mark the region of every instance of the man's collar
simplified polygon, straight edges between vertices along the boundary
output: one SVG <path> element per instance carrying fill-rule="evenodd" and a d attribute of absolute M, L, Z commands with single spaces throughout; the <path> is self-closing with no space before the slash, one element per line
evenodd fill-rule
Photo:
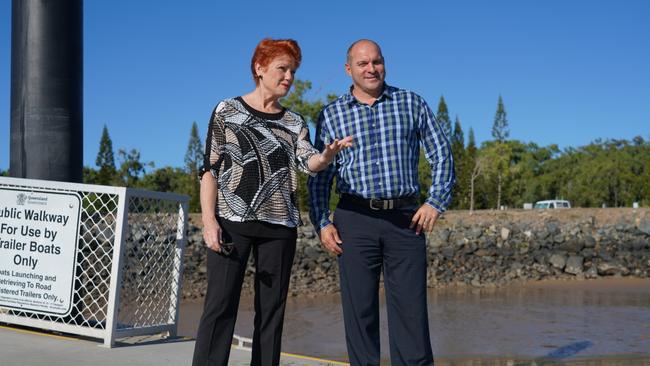
<path fill-rule="evenodd" d="M 392 99 L 396 88 L 393 87 L 388 85 L 389 84 L 384 83 L 384 87 L 382 92 L 378 98 L 377 97 L 377 101 L 380 101 L 385 98 Z M 349 92 L 344 95 L 346 103 L 350 104 L 354 103 L 358 103 L 358 102 L 355 96 L 354 98 L 353 92 L 354 86 L 354 85 L 350 86 Z"/>

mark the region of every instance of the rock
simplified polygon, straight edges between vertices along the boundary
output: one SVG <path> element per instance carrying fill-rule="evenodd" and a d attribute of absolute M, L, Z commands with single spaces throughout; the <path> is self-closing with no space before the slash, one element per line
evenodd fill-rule
<path fill-rule="evenodd" d="M 634 251 L 640 251 L 646 248 L 650 243 L 647 241 L 635 240 L 637 241 L 632 242 L 631 246 Z"/>
<path fill-rule="evenodd" d="M 306 247 L 304 251 L 304 255 L 309 259 L 312 260 L 316 260 L 320 256 L 322 252 L 318 250 L 313 247 L 309 246 L 310 247 Z"/>
<path fill-rule="evenodd" d="M 598 276 L 598 272 L 595 266 L 593 266 L 588 269 L 588 270 L 584 272 L 585 277 L 588 278 L 597 278 Z"/>
<path fill-rule="evenodd" d="M 481 238 L 481 246 L 487 248 L 496 246 L 496 242 L 494 238 L 490 237 L 486 238 Z"/>
<path fill-rule="evenodd" d="M 622 232 L 630 232 L 634 231 L 635 227 L 633 226 L 631 222 L 624 217 L 621 217 L 615 226 L 615 230 Z"/>
<path fill-rule="evenodd" d="M 571 239 L 563 244 L 561 247 L 562 249 L 572 253 L 579 253 L 584 247 L 584 243 L 576 239 Z"/>
<path fill-rule="evenodd" d="M 312 228 L 304 230 L 304 237 L 307 239 L 313 239 L 317 237 L 314 229 Z"/>
<path fill-rule="evenodd" d="M 444 247 L 441 251 L 442 255 L 448 260 L 453 258 L 455 253 L 455 249 L 451 247 Z"/>
<path fill-rule="evenodd" d="M 459 248 L 460 248 L 464 246 L 470 241 L 466 238 L 463 238 L 456 241 L 455 241 L 454 245 Z"/>
<path fill-rule="evenodd" d="M 428 284 L 435 287 L 460 284 L 484 287 L 506 285 L 517 279 L 534 280 L 548 278 L 597 278 L 601 276 L 632 276 L 644 278 L 650 277 L 650 210 L 641 209 L 633 216 L 626 210 L 607 213 L 608 222 L 616 222 L 616 226 L 597 223 L 595 217 L 580 218 L 581 213 L 558 221 L 552 213 L 541 215 L 537 213 L 513 214 L 475 216 L 464 225 L 460 216 L 455 223 L 452 214 L 428 236 L 427 258 L 429 262 Z M 290 285 L 290 293 L 294 295 L 339 292 L 337 259 L 323 250 L 311 225 L 298 228 L 299 236 Z M 183 299 L 195 299 L 205 295 L 206 277 L 206 251 L 200 227 L 190 224 L 187 228 L 187 240 L 184 257 Z M 125 257 L 136 263 L 145 258 L 157 236 L 154 229 L 136 222 L 131 225 Z M 243 287 L 244 294 L 254 292 L 253 280 L 254 271 L 251 258 Z M 88 227 L 79 232 L 87 242 L 103 230 Z M 143 265 L 125 273 L 125 279 L 150 270 Z M 110 251 L 112 243 L 102 241 L 98 245 Z M 631 231 L 628 223 L 634 223 Z M 625 215 L 624 220 L 617 219 Z"/>
<path fill-rule="evenodd" d="M 502 229 L 501 227 L 501 239 L 505 241 L 506 240 L 509 238 L 510 234 L 510 230 L 507 228 L 503 227 Z"/>
<path fill-rule="evenodd" d="M 530 244 L 527 242 L 519 242 L 521 243 L 517 243 L 515 246 L 518 250 L 520 254 L 523 254 L 528 253 L 528 252 L 530 248 Z"/>
<path fill-rule="evenodd" d="M 514 262 L 510 267 L 510 271 L 512 271 L 515 277 L 522 277 L 524 265 L 522 263 L 518 262 Z"/>
<path fill-rule="evenodd" d="M 584 258 L 580 256 L 570 256 L 567 261 L 566 263 L 565 272 L 572 274 L 577 275 L 583 272 L 583 264 Z"/>
<path fill-rule="evenodd" d="M 612 255 L 610 253 L 603 249 L 602 249 L 598 252 L 598 256 L 605 261 L 612 261 L 613 259 Z"/>
<path fill-rule="evenodd" d="M 536 235 L 540 240 L 544 240 L 550 236 L 551 235 L 549 231 L 544 229 L 542 229 L 538 231 Z"/>
<path fill-rule="evenodd" d="M 548 230 L 549 235 L 556 235 L 558 232 L 559 234 L 559 224 L 556 222 L 554 221 L 550 221 L 545 224 L 547 232 Z"/>
<path fill-rule="evenodd" d="M 536 263 L 532 265 L 532 269 L 536 271 L 541 274 L 543 274 L 545 275 L 550 273 L 549 268 L 545 265 L 540 263 Z"/>
<path fill-rule="evenodd" d="M 590 248 L 586 248 L 581 251 L 581 255 L 585 258 L 591 258 L 595 256 L 596 254 L 594 250 Z"/>
<path fill-rule="evenodd" d="M 439 230 L 437 234 L 439 241 L 443 243 L 447 242 L 449 240 L 451 233 L 451 232 L 449 229 L 445 228 L 446 229 Z"/>
<path fill-rule="evenodd" d="M 584 244 L 586 248 L 594 248 L 596 244 L 596 240 L 590 235 L 588 235 L 584 237 Z"/>
<path fill-rule="evenodd" d="M 566 255 L 562 254 L 556 254 L 558 253 L 551 255 L 550 259 L 549 260 L 550 264 L 554 267 L 561 270 L 565 268 L 566 262 Z"/>
<path fill-rule="evenodd" d="M 575 237 L 576 236 L 581 232 L 581 230 L 579 226 L 573 226 L 569 231 L 569 233 L 570 235 Z"/>
<path fill-rule="evenodd" d="M 482 228 L 478 227 L 472 227 L 467 234 L 467 238 L 470 239 L 477 239 L 481 237 L 483 233 L 483 232 Z"/>
<path fill-rule="evenodd" d="M 463 250 L 463 254 L 468 255 L 474 253 L 478 248 L 477 244 L 473 242 L 471 242 L 464 246 Z"/>
<path fill-rule="evenodd" d="M 613 261 L 609 262 L 605 261 L 598 264 L 597 269 L 598 274 L 601 275 L 612 275 L 616 274 L 621 273 L 621 268 L 620 263 L 616 262 L 618 261 Z"/>
<path fill-rule="evenodd" d="M 474 252 L 475 255 L 481 257 L 487 256 L 491 256 L 492 254 L 492 252 L 491 251 L 487 249 L 481 248 Z"/>
<path fill-rule="evenodd" d="M 616 258 L 624 263 L 629 263 L 633 261 L 634 257 L 632 253 L 628 251 L 618 251 L 616 254 Z"/>

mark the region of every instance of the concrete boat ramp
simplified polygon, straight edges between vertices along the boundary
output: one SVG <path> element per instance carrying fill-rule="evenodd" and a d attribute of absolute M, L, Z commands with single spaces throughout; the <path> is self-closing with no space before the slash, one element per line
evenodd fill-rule
<path fill-rule="evenodd" d="M 159 336 L 133 337 L 118 340 L 117 346 L 111 349 L 104 347 L 99 341 L 76 337 L 0 323 L 0 366 L 30 366 L 35 365 L 61 366 L 80 365 L 103 366 L 162 366 L 166 365 L 183 366 L 190 366 L 194 347 L 194 339 L 187 337 L 171 338 L 163 338 Z M 283 353 L 280 365 L 306 366 L 349 365 L 345 363 L 320 359 L 307 356 Z M 251 351 L 247 344 L 248 340 L 239 338 L 232 348 L 229 365 L 237 366 L 250 364 Z"/>

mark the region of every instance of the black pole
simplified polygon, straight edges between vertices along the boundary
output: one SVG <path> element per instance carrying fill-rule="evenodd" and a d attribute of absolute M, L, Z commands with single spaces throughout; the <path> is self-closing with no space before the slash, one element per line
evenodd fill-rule
<path fill-rule="evenodd" d="M 82 182 L 83 152 L 83 0 L 13 0 L 12 7 L 11 106 L 10 175 L 16 177 L 73 182 Z"/>

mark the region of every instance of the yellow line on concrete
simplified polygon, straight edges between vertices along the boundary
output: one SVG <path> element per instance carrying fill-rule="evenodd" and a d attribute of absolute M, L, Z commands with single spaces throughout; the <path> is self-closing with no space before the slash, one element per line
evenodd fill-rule
<path fill-rule="evenodd" d="M 312 357 L 294 354 L 283 352 L 280 354 L 287 356 L 302 359 L 315 361 L 336 365 L 351 365 L 348 363 L 342 362 L 323 359 Z"/>
<path fill-rule="evenodd" d="M 46 333 L 35 331 L 33 331 L 22 329 L 10 327 L 0 325 L 0 328 L 3 329 L 29 334 L 50 337 L 58 339 L 69 340 L 78 340 L 78 339 L 71 337 L 57 335 Z"/>

